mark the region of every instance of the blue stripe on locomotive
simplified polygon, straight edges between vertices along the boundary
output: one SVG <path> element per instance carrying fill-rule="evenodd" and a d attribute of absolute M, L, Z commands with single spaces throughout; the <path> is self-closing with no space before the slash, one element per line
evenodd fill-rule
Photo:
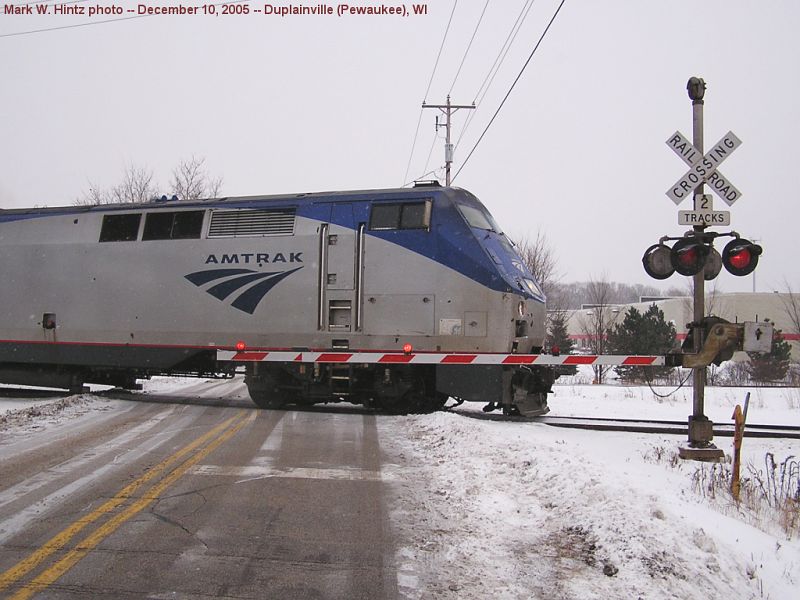
<path fill-rule="evenodd" d="M 533 294 L 525 285 L 522 278 L 535 279 L 503 234 L 470 227 L 455 207 L 453 200 L 456 195 L 459 202 L 486 210 L 477 199 L 467 192 L 460 190 L 422 188 L 363 194 L 341 195 L 318 202 L 301 203 L 297 207 L 297 215 L 323 222 L 329 222 L 355 230 L 358 223 L 369 223 L 370 208 L 374 201 L 407 201 L 434 199 L 430 231 L 408 229 L 404 230 L 368 230 L 367 234 L 393 243 L 444 265 L 494 290 L 518 294 L 540 302 L 546 301 L 543 294 Z M 338 211 L 331 207 L 331 199 L 335 205 L 348 203 L 352 210 Z"/>

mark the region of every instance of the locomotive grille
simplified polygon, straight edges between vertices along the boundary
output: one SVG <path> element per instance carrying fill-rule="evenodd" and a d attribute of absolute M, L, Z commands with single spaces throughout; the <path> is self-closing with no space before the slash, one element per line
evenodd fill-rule
<path fill-rule="evenodd" d="M 212 212 L 208 238 L 225 238 L 294 235 L 295 209 L 270 209 L 268 210 L 225 210 Z"/>

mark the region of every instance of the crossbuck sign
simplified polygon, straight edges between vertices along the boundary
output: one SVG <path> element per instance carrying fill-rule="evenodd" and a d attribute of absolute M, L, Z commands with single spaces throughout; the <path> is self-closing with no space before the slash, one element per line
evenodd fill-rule
<path fill-rule="evenodd" d="M 684 160 L 691 169 L 665 193 L 677 206 L 686 198 L 692 196 L 694 190 L 701 184 L 705 183 L 724 201 L 730 206 L 741 196 L 739 190 L 718 170 L 718 166 L 742 143 L 736 135 L 729 131 L 715 146 L 703 156 L 688 139 L 679 132 L 675 132 L 666 142 L 669 147 Z"/>

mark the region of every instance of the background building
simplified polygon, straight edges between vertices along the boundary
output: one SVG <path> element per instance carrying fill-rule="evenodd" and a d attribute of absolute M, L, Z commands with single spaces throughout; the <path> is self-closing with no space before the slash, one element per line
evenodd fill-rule
<path fill-rule="evenodd" d="M 768 319 L 781 331 L 784 338 L 792 344 L 792 360 L 800 362 L 800 294 L 776 293 L 717 293 L 706 296 L 706 314 L 718 316 L 731 322 L 760 321 Z M 627 310 L 632 307 L 643 313 L 654 302 L 664 313 L 665 320 L 674 324 L 680 342 L 685 338 L 688 324 L 693 320 L 692 297 L 656 298 L 643 297 L 638 303 L 599 306 L 585 305 L 580 309 L 567 311 L 567 329 L 570 337 L 575 343 L 576 352 L 590 353 L 588 341 L 593 330 L 592 322 L 596 320 L 596 311 L 603 310 L 605 318 L 604 322 L 613 327 L 614 323 L 622 321 Z"/>

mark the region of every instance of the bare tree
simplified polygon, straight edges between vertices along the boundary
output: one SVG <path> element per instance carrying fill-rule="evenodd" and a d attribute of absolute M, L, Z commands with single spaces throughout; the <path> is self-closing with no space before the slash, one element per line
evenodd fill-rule
<path fill-rule="evenodd" d="M 102 190 L 97 186 L 89 182 L 90 186 L 88 190 L 83 191 L 81 196 L 75 200 L 75 204 L 80 205 L 87 205 L 87 206 L 104 204 L 108 203 L 106 192 Z"/>
<path fill-rule="evenodd" d="M 604 354 L 608 351 L 608 333 L 619 317 L 619 311 L 612 303 L 613 286 L 604 276 L 599 279 L 591 278 L 587 285 L 587 297 L 588 301 L 582 310 L 579 319 L 581 329 L 593 354 L 599 355 Z M 595 377 L 595 382 L 602 384 L 610 367 L 603 365 L 593 365 L 593 369 Z"/>
<path fill-rule="evenodd" d="M 549 310 L 560 310 L 564 308 L 560 300 L 560 296 L 557 292 L 557 284 L 560 278 L 557 268 L 557 261 L 551 245 L 546 235 L 539 229 L 533 239 L 525 235 L 516 242 L 517 250 L 526 265 L 531 271 L 547 297 Z"/>
<path fill-rule="evenodd" d="M 794 292 L 788 280 L 784 280 L 784 286 L 786 289 L 786 293 L 778 295 L 784 305 L 784 309 L 792 329 L 791 333 L 800 334 L 800 295 Z"/>
<path fill-rule="evenodd" d="M 181 200 L 195 200 L 205 198 L 212 198 L 218 196 L 222 183 L 222 178 L 212 179 L 204 169 L 205 158 L 197 158 L 193 156 L 188 160 L 183 160 L 173 171 L 173 176 L 171 186 L 172 194 Z"/>
<path fill-rule="evenodd" d="M 119 184 L 111 189 L 111 203 L 144 202 L 152 200 L 157 195 L 157 190 L 153 183 L 153 172 L 142 167 L 137 167 L 133 165 L 129 165 L 126 170 L 123 181 Z"/>
<path fill-rule="evenodd" d="M 161 196 L 158 185 L 154 183 L 153 171 L 132 165 L 126 167 L 123 179 L 119 184 L 106 190 L 90 183 L 89 190 L 84 192 L 74 203 L 83 205 L 92 205 L 118 203 L 149 202 Z M 205 159 L 193 157 L 189 160 L 181 161 L 173 171 L 170 195 L 182 200 L 194 200 L 219 196 L 222 183 L 222 178 L 212 179 L 204 169 Z"/>
<path fill-rule="evenodd" d="M 566 305 L 562 287 L 558 285 L 560 275 L 557 270 L 557 261 L 551 245 L 546 235 L 539 229 L 533 239 L 525 235 L 516 243 L 517 250 L 523 261 L 530 270 L 544 292 L 547 299 L 547 306 L 546 329 L 548 333 L 548 337 L 552 337 L 554 327 L 567 321 Z M 562 342 L 559 347 L 567 348 Z"/>
<path fill-rule="evenodd" d="M 76 204 L 89 205 L 120 203 L 147 202 L 157 196 L 157 190 L 153 183 L 153 171 L 130 164 L 126 167 L 123 179 L 118 185 L 106 190 L 90 183 L 90 187 L 80 198 L 76 200 Z"/>

